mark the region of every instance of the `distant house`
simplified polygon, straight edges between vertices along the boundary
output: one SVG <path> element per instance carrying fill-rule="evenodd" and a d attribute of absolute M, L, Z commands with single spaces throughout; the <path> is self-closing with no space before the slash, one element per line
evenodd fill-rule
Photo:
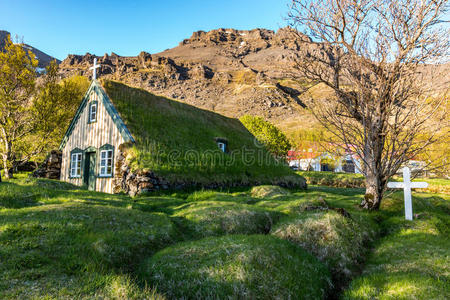
<path fill-rule="evenodd" d="M 336 172 L 357 173 L 361 173 L 361 163 L 356 155 L 348 153 L 342 156 L 336 156 L 326 152 L 320 152 L 309 148 L 311 149 L 301 151 L 293 150 L 288 151 L 288 155 L 287 159 L 291 168 L 304 171 L 331 171 Z"/>
<path fill-rule="evenodd" d="M 141 89 L 133 88 L 117 82 L 93 80 L 82 101 L 60 145 L 62 153 L 61 180 L 87 187 L 91 190 L 114 193 L 123 191 L 132 194 L 171 187 L 178 188 L 189 186 L 206 187 L 230 186 L 257 184 L 276 184 L 290 186 L 305 187 L 305 181 L 286 166 L 278 163 L 266 150 L 255 145 L 254 138 L 239 120 L 201 109 L 173 100 L 154 95 Z"/>

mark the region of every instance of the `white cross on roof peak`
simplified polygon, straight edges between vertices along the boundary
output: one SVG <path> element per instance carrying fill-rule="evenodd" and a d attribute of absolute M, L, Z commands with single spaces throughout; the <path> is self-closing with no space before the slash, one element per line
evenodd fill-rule
<path fill-rule="evenodd" d="M 100 67 L 102 65 L 97 65 L 97 58 L 94 58 L 94 65 L 88 69 L 93 70 L 93 80 L 96 80 L 96 69 Z"/>

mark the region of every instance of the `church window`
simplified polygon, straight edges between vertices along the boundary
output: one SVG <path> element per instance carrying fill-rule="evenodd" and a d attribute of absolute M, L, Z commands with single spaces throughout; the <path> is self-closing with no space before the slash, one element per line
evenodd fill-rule
<path fill-rule="evenodd" d="M 222 142 L 219 142 L 217 143 L 220 150 L 225 153 L 226 151 L 226 144 Z"/>
<path fill-rule="evenodd" d="M 89 123 L 91 123 L 96 122 L 97 118 L 98 105 L 97 101 L 93 101 L 90 103 L 89 110 Z"/>
<path fill-rule="evenodd" d="M 113 174 L 113 169 L 114 151 L 112 146 L 110 145 L 105 145 L 100 148 L 100 169 L 99 176 L 102 177 L 111 177 Z"/>
<path fill-rule="evenodd" d="M 82 153 L 78 152 L 79 153 L 73 153 L 71 154 L 70 169 L 70 177 L 73 178 L 80 178 L 81 176 L 81 167 L 82 157 Z"/>

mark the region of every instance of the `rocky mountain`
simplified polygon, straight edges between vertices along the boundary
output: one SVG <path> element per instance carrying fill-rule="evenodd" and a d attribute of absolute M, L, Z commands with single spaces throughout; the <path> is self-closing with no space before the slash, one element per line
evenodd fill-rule
<path fill-rule="evenodd" d="M 51 61 L 56 60 L 59 64 L 61 61 L 27 44 L 22 44 L 22 45 L 25 49 L 30 50 L 35 54 L 39 62 L 38 67 L 43 68 L 48 65 Z M 8 31 L 0 30 L 0 51 L 5 45 L 5 41 L 8 36 L 10 36 L 10 34 Z"/>
<path fill-rule="evenodd" d="M 96 57 L 101 65 L 99 71 L 100 77 L 116 80 L 202 108 L 218 112 L 227 116 L 238 117 L 247 114 L 263 116 L 278 125 L 287 133 L 292 133 L 297 129 L 306 130 L 314 128 L 317 124 L 305 106 L 304 101 L 308 96 L 327 95 L 328 91 L 321 86 L 308 87 L 298 74 L 295 67 L 306 51 L 320 51 L 319 46 L 311 44 L 307 46 L 301 41 L 310 39 L 306 36 L 295 34 L 291 28 L 282 28 L 275 32 L 270 30 L 262 29 L 247 30 L 219 29 L 206 32 L 202 31 L 194 32 L 190 38 L 183 41 L 176 47 L 154 54 L 143 52 L 134 57 L 125 57 L 112 53 L 100 57 L 88 53 L 84 55 L 70 55 L 60 64 L 62 75 L 67 76 L 76 74 L 91 77 L 89 69 Z M 450 64 L 445 67 L 450 71 Z"/>
<path fill-rule="evenodd" d="M 112 53 L 100 57 L 88 53 L 84 55 L 70 55 L 60 64 L 61 72 L 66 76 L 77 74 L 91 77 L 89 69 L 96 57 L 101 65 L 98 76 L 122 81 L 137 87 L 203 108 L 221 113 L 228 116 L 239 117 L 245 114 L 250 114 L 263 116 L 283 127 L 293 127 L 300 122 L 307 127 L 312 125 L 312 117 L 305 111 L 301 96 L 305 89 L 300 78 L 296 77 L 295 60 L 300 58 L 302 54 L 300 43 L 301 39 L 309 39 L 305 36 L 293 36 L 290 28 L 283 28 L 276 32 L 264 29 L 246 30 L 220 29 L 207 32 L 202 31 L 194 32 L 190 38 L 183 41 L 176 47 L 157 54 L 142 52 L 137 57 L 125 57 Z"/>

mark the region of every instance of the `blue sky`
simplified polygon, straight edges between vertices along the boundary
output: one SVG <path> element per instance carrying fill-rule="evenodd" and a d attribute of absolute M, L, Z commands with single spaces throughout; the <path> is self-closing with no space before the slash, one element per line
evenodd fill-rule
<path fill-rule="evenodd" d="M 175 46 L 182 40 L 191 36 L 192 32 L 199 30 L 209 30 L 219 28 L 229 28 L 244 29 L 265 28 L 275 30 L 286 25 L 285 18 L 290 0 L 220 0 L 125 1 L 91 1 L 83 0 L 77 1 L 61 0 L 57 1 L 31 0 L 0 0 L 0 30 L 5 30 L 24 38 L 25 42 L 59 59 L 63 59 L 69 54 L 84 54 L 88 52 L 98 55 L 113 52 L 126 56 L 136 55 L 143 50 L 153 54 Z"/>

